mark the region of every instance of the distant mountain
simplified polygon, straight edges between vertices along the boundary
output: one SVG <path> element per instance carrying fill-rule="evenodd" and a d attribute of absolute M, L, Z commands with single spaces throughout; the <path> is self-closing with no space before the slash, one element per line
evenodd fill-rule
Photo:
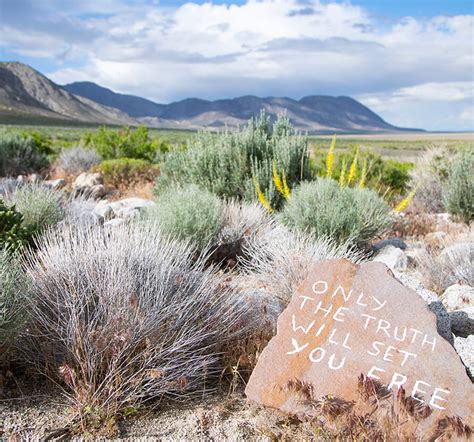
<path fill-rule="evenodd" d="M 314 132 L 328 131 L 333 132 L 393 132 L 411 130 L 396 127 L 388 123 L 368 108 L 350 97 L 310 96 L 297 100 L 289 98 L 245 96 L 239 98 L 210 101 L 195 98 L 191 98 L 165 105 L 131 95 L 119 94 L 90 82 L 79 82 L 62 86 L 65 90 L 105 105 L 114 107 L 150 126 L 165 128 L 195 129 L 202 128 L 218 128 L 226 125 L 232 127 L 244 125 L 250 117 L 257 115 L 263 108 L 273 119 L 284 111 L 298 129 Z"/>
<path fill-rule="evenodd" d="M 20 120 L 40 118 L 44 121 L 68 121 L 89 123 L 112 124 L 138 124 L 135 120 L 128 115 L 116 109 L 108 107 L 83 97 L 74 95 L 60 87 L 40 73 L 25 64 L 14 62 L 0 62 L 0 121 L 14 122 L 16 118 Z"/>

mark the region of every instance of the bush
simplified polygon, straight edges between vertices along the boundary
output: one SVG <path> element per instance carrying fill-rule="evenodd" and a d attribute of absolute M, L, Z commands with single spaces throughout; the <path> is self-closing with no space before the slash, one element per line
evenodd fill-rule
<path fill-rule="evenodd" d="M 156 202 L 157 206 L 151 209 L 148 209 L 145 216 L 149 220 L 156 221 L 159 226 L 162 233 L 171 237 L 179 239 L 190 239 L 200 250 L 209 245 L 216 237 L 222 226 L 222 212 L 223 208 L 220 199 L 215 195 L 194 185 L 190 185 L 183 188 L 170 188 L 158 197 Z"/>
<path fill-rule="evenodd" d="M 447 247 L 441 252 L 427 248 L 424 249 L 416 258 L 417 267 L 423 276 L 428 287 L 441 295 L 449 286 L 460 283 L 466 284 L 474 287 L 474 243 L 466 243 L 456 244 Z"/>
<path fill-rule="evenodd" d="M 186 150 L 170 152 L 161 166 L 161 175 L 157 180 L 156 194 L 171 184 L 195 184 L 222 197 L 253 200 L 257 198 L 254 181 L 254 177 L 266 198 L 274 208 L 279 208 L 285 199 L 276 188 L 274 180 L 274 167 L 279 175 L 284 176 L 290 189 L 301 181 L 311 177 L 307 144 L 307 139 L 296 134 L 286 118 L 280 117 L 272 127 L 269 117 L 262 113 L 259 119 L 251 119 L 245 129 L 239 132 L 226 131 L 218 134 L 202 132 L 190 141 Z"/>
<path fill-rule="evenodd" d="M 103 160 L 94 149 L 87 149 L 81 146 L 76 146 L 68 149 L 63 149 L 60 154 L 58 160 L 58 164 L 61 169 L 70 174 L 77 175 L 81 173 L 89 171 L 94 166 L 98 165 Z"/>
<path fill-rule="evenodd" d="M 22 298 L 24 289 L 23 280 L 23 273 L 18 259 L 9 249 L 0 247 L 0 362 L 4 362 L 4 359 L 7 354 L 7 348 L 11 343 L 24 322 L 24 314 Z"/>
<path fill-rule="evenodd" d="M 23 215 L 16 210 L 15 206 L 7 207 L 2 199 L 0 199 L 0 251 L 7 248 L 12 250 L 16 250 L 21 248 L 29 242 L 30 238 L 30 231 L 23 224 Z"/>
<path fill-rule="evenodd" d="M 140 159 L 152 162 L 156 160 L 160 153 L 168 150 L 170 148 L 164 143 L 153 139 L 149 136 L 148 127 L 142 126 L 133 130 L 126 126 L 120 130 L 110 129 L 103 127 L 99 128 L 97 132 L 87 134 L 84 139 L 87 146 L 93 147 L 100 156 L 105 160 L 124 158 L 131 158 Z"/>
<path fill-rule="evenodd" d="M 45 229 L 58 223 L 64 216 L 64 211 L 61 192 L 51 190 L 40 185 L 29 184 L 21 187 L 12 193 L 6 195 L 6 201 L 8 205 L 15 205 L 16 209 L 22 214 L 23 218 L 22 226 L 26 228 L 31 235 L 41 234 Z"/>
<path fill-rule="evenodd" d="M 159 166 L 151 164 L 147 161 L 138 159 L 121 158 L 119 159 L 102 161 L 93 171 L 99 172 L 104 180 L 104 183 L 108 186 L 112 186 L 119 189 L 127 189 L 132 186 L 145 182 L 151 182 L 155 179 L 159 172 Z"/>
<path fill-rule="evenodd" d="M 47 155 L 37 145 L 33 138 L 29 137 L 23 137 L 17 134 L 5 132 L 0 132 L 0 176 L 16 176 L 20 174 L 25 174 L 40 170 L 48 165 Z"/>
<path fill-rule="evenodd" d="M 453 161 L 449 169 L 448 176 L 443 192 L 443 198 L 446 209 L 456 218 L 466 223 L 472 221 L 474 217 L 474 152 L 470 151 L 464 151 L 457 156 Z"/>
<path fill-rule="evenodd" d="M 34 362 L 52 369 L 50 375 L 61 381 L 81 423 L 92 429 L 110 428 L 116 415 L 134 413 L 147 401 L 164 398 L 185 399 L 212 389 L 223 368 L 221 364 L 226 347 L 233 339 L 246 333 L 246 327 L 238 322 L 246 310 L 224 279 L 210 268 L 204 268 L 204 257 L 196 257 L 193 248 L 186 243 L 165 239 L 152 224 L 134 223 L 105 231 L 100 227 L 77 231 L 68 227 L 48 232 L 40 241 L 38 253 L 27 255 L 27 270 L 31 283 L 29 310 L 33 319 L 31 326 L 31 354 Z"/>
<path fill-rule="evenodd" d="M 348 241 L 354 242 L 358 247 L 366 247 L 369 241 L 379 235 L 389 225 L 391 220 L 389 207 L 375 192 L 368 189 L 350 188 L 340 188 L 334 179 L 319 179 L 314 182 L 301 184 L 293 193 L 292 197 L 285 206 L 282 212 L 282 220 L 284 224 L 293 229 L 308 233 L 317 238 L 330 237 L 340 243 Z"/>

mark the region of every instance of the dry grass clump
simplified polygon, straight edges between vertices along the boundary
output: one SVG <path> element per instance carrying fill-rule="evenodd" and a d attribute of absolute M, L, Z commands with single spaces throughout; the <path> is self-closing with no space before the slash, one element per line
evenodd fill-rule
<path fill-rule="evenodd" d="M 463 243 L 448 245 L 446 242 L 443 250 L 426 248 L 416 258 L 417 267 L 422 274 L 428 287 L 439 294 L 443 293 L 448 287 L 454 284 L 461 283 L 474 286 L 474 242 Z"/>
<path fill-rule="evenodd" d="M 368 441 L 391 441 L 452 440 L 467 440 L 474 435 L 474 431 L 460 417 L 447 417 L 437 421 L 430 434 L 426 434 L 421 423 L 431 415 L 431 408 L 412 397 L 407 397 L 403 388 L 399 389 L 397 395 L 393 397 L 392 392 L 375 380 L 360 374 L 356 385 L 358 396 L 356 400 L 350 401 L 331 396 L 316 398 L 311 384 L 297 379 L 288 382 L 286 389 L 297 394 L 305 411 L 260 431 L 275 440 L 314 440 L 331 441 L 335 440 Z"/>
<path fill-rule="evenodd" d="M 393 224 L 390 227 L 383 236 L 390 237 L 394 236 L 402 238 L 419 238 L 437 230 L 435 215 L 416 211 L 412 211 L 401 214 L 397 214 L 394 218 Z"/>
<path fill-rule="evenodd" d="M 117 417 L 135 412 L 148 402 L 164 398 L 185 399 L 212 389 L 223 368 L 223 353 L 230 342 L 246 333 L 246 325 L 239 322 L 246 309 L 228 283 L 211 268 L 205 268 L 205 257 L 197 256 L 188 243 L 180 243 L 164 238 L 156 227 L 146 224 L 123 225 L 107 232 L 97 226 L 82 230 L 68 227 L 49 232 L 39 241 L 37 253 L 27 257 L 27 271 L 31 286 L 28 307 L 31 313 L 29 360 L 59 384 L 72 405 L 76 430 L 114 431 Z"/>
<path fill-rule="evenodd" d="M 293 293 L 307 276 L 311 266 L 315 261 L 336 258 L 345 258 L 355 262 L 359 261 L 365 256 L 348 242 L 340 244 L 328 237 L 316 239 L 304 234 L 291 232 L 284 226 L 275 223 L 272 229 L 268 229 L 263 233 L 252 239 L 245 248 L 245 254 L 241 261 L 246 283 L 254 287 L 263 288 L 273 294 L 285 305 L 289 302 Z"/>
<path fill-rule="evenodd" d="M 72 175 L 79 175 L 80 173 L 87 172 L 93 167 L 101 163 L 102 158 L 94 149 L 86 148 L 81 145 L 62 150 L 58 158 L 58 165 L 65 173 Z"/>

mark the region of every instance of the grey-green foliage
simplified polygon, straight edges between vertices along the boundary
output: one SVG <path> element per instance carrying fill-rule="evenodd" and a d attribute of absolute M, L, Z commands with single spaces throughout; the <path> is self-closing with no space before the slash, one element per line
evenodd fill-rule
<path fill-rule="evenodd" d="M 6 348 L 1 348 L 10 343 L 23 324 L 24 314 L 21 310 L 22 306 L 21 297 L 23 294 L 23 273 L 18 258 L 9 249 L 0 247 L 0 361 L 6 353 Z"/>
<path fill-rule="evenodd" d="M 176 239 L 185 239 L 196 245 L 199 249 L 203 249 L 215 239 L 221 228 L 223 220 L 223 207 L 222 203 L 218 197 L 210 192 L 195 185 L 188 185 L 182 188 L 170 187 L 157 198 L 156 207 L 148 210 L 145 214 L 145 220 L 157 222 L 162 233 Z"/>
<path fill-rule="evenodd" d="M 474 217 L 474 152 L 470 151 L 462 151 L 454 160 L 450 166 L 447 179 L 443 191 L 443 201 L 448 212 L 464 222 L 469 223 Z"/>
<path fill-rule="evenodd" d="M 90 148 L 88 149 L 80 145 L 71 148 L 63 149 L 60 154 L 58 160 L 59 166 L 65 171 L 72 174 L 77 174 L 89 171 L 92 167 L 101 163 L 102 162 L 102 158 L 95 150 Z"/>
<path fill-rule="evenodd" d="M 33 138 L 29 137 L 25 137 L 18 134 L 2 131 L 0 134 L 0 176 L 14 176 L 39 170 L 48 164 L 47 156 L 37 146 Z"/>
<path fill-rule="evenodd" d="M 63 219 L 64 215 L 63 198 L 60 192 L 54 191 L 40 185 L 29 184 L 18 188 L 13 192 L 6 195 L 5 199 L 7 206 L 15 205 L 16 209 L 23 215 L 23 226 L 27 228 L 32 234 L 39 234 L 47 228 L 56 224 Z"/>
<path fill-rule="evenodd" d="M 351 241 L 359 247 L 365 247 L 369 241 L 381 233 L 391 223 L 390 210 L 386 203 L 375 192 L 368 189 L 351 188 L 347 187 L 341 189 L 335 180 L 321 178 L 316 181 L 304 183 L 294 190 L 291 198 L 285 206 L 281 215 L 282 222 L 292 229 L 306 232 L 317 238 L 329 237 L 340 243 Z"/>
<path fill-rule="evenodd" d="M 280 207 L 284 199 L 275 188 L 272 177 L 274 163 L 279 174 L 284 172 L 289 188 L 293 187 L 299 182 L 311 177 L 307 139 L 296 133 L 286 117 L 281 117 L 272 125 L 268 116 L 262 112 L 259 118 L 250 120 L 248 124 L 243 130 L 232 132 L 227 130 L 217 134 L 202 132 L 189 142 L 186 150 L 170 152 L 161 167 L 161 175 L 157 181 L 156 193 L 159 193 L 172 183 L 193 183 L 223 197 L 254 200 L 256 196 L 253 179 L 255 177 L 270 203 L 276 208 Z"/>

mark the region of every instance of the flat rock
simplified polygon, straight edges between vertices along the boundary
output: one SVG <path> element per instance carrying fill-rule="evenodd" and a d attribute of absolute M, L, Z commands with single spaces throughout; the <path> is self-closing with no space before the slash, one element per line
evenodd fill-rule
<path fill-rule="evenodd" d="M 429 417 L 419 422 L 420 428 L 430 434 L 440 419 L 450 416 L 459 416 L 472 427 L 474 412 L 474 388 L 454 348 L 438 334 L 435 315 L 421 298 L 400 283 L 382 263 L 368 262 L 357 265 L 343 259 L 316 262 L 306 279 L 294 294 L 289 305 L 278 319 L 277 332 L 261 355 L 246 388 L 247 397 L 261 404 L 273 407 L 292 414 L 311 414 L 310 407 L 288 385 L 296 380 L 312 385 L 313 397 L 320 398 L 330 395 L 349 401 L 358 399 L 357 378 L 362 374 L 385 385 L 396 395 L 400 387 L 430 409 Z"/>
<path fill-rule="evenodd" d="M 372 261 L 383 263 L 387 265 L 392 271 L 403 271 L 407 270 L 408 266 L 408 258 L 404 251 L 399 248 L 392 245 L 388 245 L 379 250 Z"/>
<path fill-rule="evenodd" d="M 137 211 L 140 211 L 146 208 L 152 207 L 157 204 L 152 201 L 136 197 L 134 198 L 128 198 L 114 202 L 109 204 L 115 215 L 115 216 L 123 218 L 134 217 L 137 215 Z"/>

